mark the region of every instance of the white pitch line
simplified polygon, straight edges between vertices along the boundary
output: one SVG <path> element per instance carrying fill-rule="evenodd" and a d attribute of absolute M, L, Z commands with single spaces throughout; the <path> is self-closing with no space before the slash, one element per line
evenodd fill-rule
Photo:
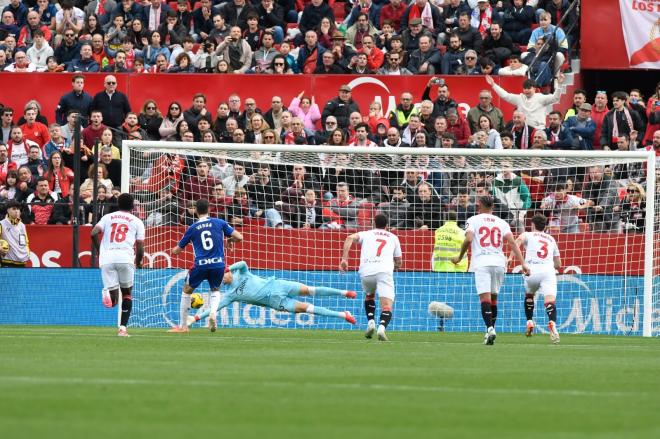
<path fill-rule="evenodd" d="M 319 391 L 325 389 L 362 391 L 367 390 L 391 392 L 391 391 L 414 392 L 486 394 L 507 395 L 549 396 L 572 397 L 645 397 L 651 395 L 646 392 L 630 392 L 546 389 L 537 388 L 533 389 L 480 388 L 439 386 L 423 386 L 369 383 L 360 384 L 342 383 L 326 383 L 290 381 L 265 382 L 251 381 L 220 381 L 214 380 L 204 384 L 207 386 L 223 388 L 233 386 L 260 386 L 290 388 L 294 388 L 302 386 Z M 17 383 L 33 385 L 123 385 L 150 386 L 180 386 L 179 382 L 173 381 L 150 380 L 140 379 L 92 378 L 61 377 L 55 378 L 28 376 L 0 376 L 0 383 Z"/>

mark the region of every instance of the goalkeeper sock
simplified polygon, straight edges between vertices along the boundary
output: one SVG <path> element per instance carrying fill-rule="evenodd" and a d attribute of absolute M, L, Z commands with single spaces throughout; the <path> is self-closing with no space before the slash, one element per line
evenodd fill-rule
<path fill-rule="evenodd" d="M 549 320 L 549 321 L 556 322 L 557 314 L 555 303 L 556 302 L 549 302 L 545 304 L 545 310 L 548 316 Z"/>
<path fill-rule="evenodd" d="M 344 296 L 347 290 L 341 290 L 333 288 L 327 287 L 308 287 L 310 296 Z"/>
<path fill-rule="evenodd" d="M 497 299 L 493 297 L 491 297 L 491 314 L 492 326 L 494 327 L 496 323 L 497 315 Z"/>
<path fill-rule="evenodd" d="M 481 302 L 481 309 L 482 317 L 486 326 L 486 328 L 489 328 L 494 325 L 492 325 L 492 313 L 491 304 L 490 300 L 485 300 Z"/>
<path fill-rule="evenodd" d="M 127 326 L 130 316 L 132 308 L 132 296 L 128 295 L 123 297 L 121 308 L 122 309 L 120 321 L 120 326 Z"/>
<path fill-rule="evenodd" d="M 341 318 L 345 318 L 345 313 L 331 310 L 327 308 L 316 306 L 312 304 L 308 304 L 306 312 L 311 314 L 327 316 Z"/>
<path fill-rule="evenodd" d="M 373 295 L 368 295 L 365 300 L 364 305 L 366 315 L 368 320 L 374 320 L 375 316 L 376 305 L 375 302 L 375 296 Z"/>
<path fill-rule="evenodd" d="M 188 309 L 190 308 L 191 300 L 191 294 L 182 293 L 180 305 L 180 327 L 184 329 L 187 325 Z"/>
<path fill-rule="evenodd" d="M 209 306 L 209 312 L 211 313 L 216 312 L 220 301 L 220 292 L 218 291 L 212 291 L 210 295 Z"/>
<path fill-rule="evenodd" d="M 392 317 L 392 313 L 391 309 L 388 305 L 387 307 L 383 307 L 383 308 L 380 315 L 380 323 L 378 323 L 386 328 L 390 322 Z"/>
<path fill-rule="evenodd" d="M 533 320 L 534 302 L 534 295 L 532 294 L 526 294 L 525 297 L 525 311 L 526 319 L 529 320 Z"/>

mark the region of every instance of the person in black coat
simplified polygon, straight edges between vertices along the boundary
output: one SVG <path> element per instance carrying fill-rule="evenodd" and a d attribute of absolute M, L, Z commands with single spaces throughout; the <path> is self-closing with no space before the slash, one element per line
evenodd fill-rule
<path fill-rule="evenodd" d="M 130 104 L 127 97 L 124 93 L 116 91 L 117 81 L 116 77 L 112 75 L 105 76 L 104 84 L 105 90 L 96 94 L 93 99 L 91 110 L 97 110 L 101 112 L 103 116 L 103 123 L 107 126 L 114 128 L 119 128 L 124 121 L 126 116 L 131 110 Z"/>
<path fill-rule="evenodd" d="M 360 112 L 358 104 L 351 98 L 351 88 L 347 85 L 340 85 L 339 92 L 339 96 L 327 102 L 322 113 L 322 119 L 324 123 L 327 117 L 331 115 L 336 117 L 339 128 L 346 129 L 349 124 L 349 117 L 352 112 Z"/>

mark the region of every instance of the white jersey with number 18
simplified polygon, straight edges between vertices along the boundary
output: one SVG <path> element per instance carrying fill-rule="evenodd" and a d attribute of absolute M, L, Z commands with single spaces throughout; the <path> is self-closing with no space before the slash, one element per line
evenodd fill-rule
<path fill-rule="evenodd" d="M 525 248 L 525 262 L 529 265 L 531 273 L 542 271 L 554 272 L 554 257 L 560 256 L 559 250 L 555 240 L 551 235 L 541 232 L 525 232 L 518 238 L 522 241 Z"/>
<path fill-rule="evenodd" d="M 365 276 L 381 273 L 393 274 L 394 268 L 394 257 L 402 257 L 400 242 L 397 236 L 383 229 L 375 229 L 367 231 L 359 232 L 358 235 L 361 246 L 360 263 L 359 271 L 360 275 Z"/>
<path fill-rule="evenodd" d="M 145 240 L 145 228 L 143 223 L 140 219 L 128 212 L 120 211 L 104 215 L 97 224 L 103 233 L 103 238 L 100 245 L 99 266 L 115 263 L 128 263 L 133 264 L 135 261 L 135 256 L 134 245 L 137 240 Z"/>
<path fill-rule="evenodd" d="M 475 271 L 477 268 L 491 266 L 502 267 L 506 267 L 506 258 L 503 251 L 504 242 L 507 235 L 511 234 L 510 226 L 503 220 L 491 214 L 478 214 L 468 219 L 466 223 L 466 231 L 471 231 L 474 235 L 471 246 L 471 256 L 470 271 Z"/>

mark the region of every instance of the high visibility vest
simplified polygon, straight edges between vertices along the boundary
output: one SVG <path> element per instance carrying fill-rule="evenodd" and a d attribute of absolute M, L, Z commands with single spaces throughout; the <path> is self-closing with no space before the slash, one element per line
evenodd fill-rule
<path fill-rule="evenodd" d="M 395 113 L 397 121 L 398 126 L 401 127 L 408 124 L 411 116 L 419 114 L 418 113 L 418 111 L 417 107 L 413 107 L 412 111 L 406 116 L 404 113 L 404 111 L 400 109 L 396 109 Z"/>
<path fill-rule="evenodd" d="M 465 232 L 453 221 L 447 221 L 444 225 L 435 231 L 435 237 L 432 264 L 432 270 L 435 272 L 467 272 L 468 268 L 468 260 L 466 255 L 458 264 L 452 264 L 451 259 L 458 255 L 465 237 Z"/>

